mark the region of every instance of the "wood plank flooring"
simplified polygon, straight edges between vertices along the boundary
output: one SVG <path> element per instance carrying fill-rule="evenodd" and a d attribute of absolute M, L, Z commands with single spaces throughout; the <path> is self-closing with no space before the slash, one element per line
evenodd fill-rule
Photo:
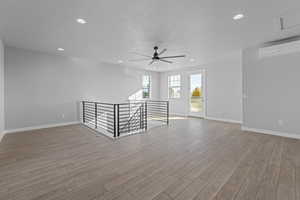
<path fill-rule="evenodd" d="M 198 119 L 176 118 L 171 120 L 169 126 L 153 128 L 146 133 L 122 138 L 118 140 L 112 140 L 104 136 L 97 137 L 92 131 L 82 126 L 78 125 L 32 131 L 25 133 L 18 133 L 6 135 L 0 145 L 0 200 L 7 200 L 201 200 L 293 200 L 300 199 L 300 140 L 291 139 L 254 133 L 241 132 L 238 125 Z"/>

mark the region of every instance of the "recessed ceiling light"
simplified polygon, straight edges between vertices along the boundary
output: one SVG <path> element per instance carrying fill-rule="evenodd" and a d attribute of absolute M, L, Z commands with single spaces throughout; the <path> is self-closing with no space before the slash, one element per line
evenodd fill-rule
<path fill-rule="evenodd" d="M 118 60 L 118 63 L 123 63 L 123 60 Z"/>
<path fill-rule="evenodd" d="M 195 60 L 196 59 L 192 58 L 191 57 L 190 62 L 194 62 Z"/>
<path fill-rule="evenodd" d="M 243 14 L 237 14 L 232 18 L 235 20 L 239 20 L 245 17 L 244 16 Z"/>
<path fill-rule="evenodd" d="M 66 49 L 62 48 L 57 48 L 58 51 L 64 51 Z"/>
<path fill-rule="evenodd" d="M 76 21 L 81 24 L 86 24 L 87 22 L 87 21 L 81 18 L 78 18 Z"/>

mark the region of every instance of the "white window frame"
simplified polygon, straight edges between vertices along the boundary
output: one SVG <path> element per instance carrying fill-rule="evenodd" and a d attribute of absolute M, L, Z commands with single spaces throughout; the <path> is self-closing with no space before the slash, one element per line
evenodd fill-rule
<path fill-rule="evenodd" d="M 147 74 L 146 74 L 142 76 L 142 99 L 150 99 L 152 94 L 152 90 L 151 92 L 152 88 L 152 84 L 151 75 Z M 144 87 L 144 77 L 149 77 L 149 89 L 148 87 Z M 148 89 L 149 91 L 149 95 L 148 97 L 144 97 L 144 89 Z"/>
<path fill-rule="evenodd" d="M 181 75 L 179 74 L 172 74 L 174 75 L 169 75 L 168 78 L 168 98 L 171 99 L 180 99 L 181 97 Z M 171 97 L 170 94 L 170 88 L 179 88 L 179 97 L 173 97 L 175 96 Z M 178 80 L 174 79 L 176 80 L 173 79 L 172 81 L 172 77 L 178 77 Z M 174 85 L 174 82 L 179 82 L 179 85 Z M 173 80 L 173 84 L 172 82 Z"/>

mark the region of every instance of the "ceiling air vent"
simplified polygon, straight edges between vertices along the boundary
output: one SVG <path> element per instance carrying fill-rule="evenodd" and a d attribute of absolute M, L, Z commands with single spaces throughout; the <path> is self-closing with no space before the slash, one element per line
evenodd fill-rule
<path fill-rule="evenodd" d="M 292 39 L 299 38 L 299 36 L 296 37 L 280 40 L 266 43 L 265 45 L 266 46 L 259 49 L 259 58 L 270 57 L 282 55 L 291 54 L 291 53 L 300 52 L 300 40 L 294 40 Z"/>

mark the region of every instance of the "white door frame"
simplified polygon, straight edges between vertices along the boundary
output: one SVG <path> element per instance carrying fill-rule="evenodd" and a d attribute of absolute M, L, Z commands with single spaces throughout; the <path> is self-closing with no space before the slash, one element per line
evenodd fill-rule
<path fill-rule="evenodd" d="M 187 73 L 188 77 L 188 103 L 187 101 L 188 107 L 188 116 L 195 117 L 205 118 L 206 116 L 206 97 L 206 73 L 205 69 L 200 69 L 202 70 L 191 71 Z M 190 89 L 191 88 L 190 81 L 190 76 L 194 74 L 199 74 L 201 73 L 202 75 L 202 86 L 203 92 L 202 90 L 203 100 L 203 111 L 200 113 L 191 112 L 190 109 L 190 104 L 191 100 Z"/>

